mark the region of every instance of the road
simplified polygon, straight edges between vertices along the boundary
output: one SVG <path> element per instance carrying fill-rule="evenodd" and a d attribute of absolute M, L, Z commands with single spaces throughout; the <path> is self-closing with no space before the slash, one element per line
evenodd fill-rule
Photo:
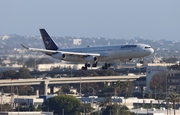
<path fill-rule="evenodd" d="M 50 74 L 71 74 L 71 73 L 75 74 L 84 71 L 82 70 L 57 70 L 55 71 L 31 71 L 30 73 L 31 75 L 35 75 Z M 133 68 L 123 68 L 125 69 L 120 69 L 112 70 L 118 73 L 126 74 L 128 70 L 129 73 L 136 73 L 134 74 L 139 73 L 145 73 L 146 71 L 146 69 L 142 68 L 135 69 Z M 87 70 L 88 72 L 95 71 L 100 71 L 98 70 Z"/>
<path fill-rule="evenodd" d="M 11 80 L 12 79 L 4 80 L 0 80 L 0 86 L 11 86 L 28 85 L 39 85 L 43 83 L 43 84 L 54 85 L 70 83 L 78 83 L 82 82 L 80 83 L 96 82 L 112 82 L 120 80 L 121 81 L 131 80 L 130 81 L 137 79 L 137 78 L 145 76 L 146 75 L 135 75 L 133 76 L 103 76 L 87 77 L 76 77 L 62 78 L 58 78 L 42 79 L 27 79 Z"/>

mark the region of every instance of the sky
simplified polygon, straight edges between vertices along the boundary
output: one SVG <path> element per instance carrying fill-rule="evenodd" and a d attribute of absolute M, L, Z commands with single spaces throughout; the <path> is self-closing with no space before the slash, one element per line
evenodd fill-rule
<path fill-rule="evenodd" d="M 0 0 L 0 35 L 7 35 L 11 34 L 24 35 L 40 35 L 39 30 L 41 28 L 45 28 L 51 36 L 55 36 L 58 37 L 62 36 L 83 37 L 103 37 L 115 39 L 132 39 L 137 36 L 141 36 L 146 39 L 157 40 L 163 39 L 168 40 L 180 40 L 180 0 Z"/>

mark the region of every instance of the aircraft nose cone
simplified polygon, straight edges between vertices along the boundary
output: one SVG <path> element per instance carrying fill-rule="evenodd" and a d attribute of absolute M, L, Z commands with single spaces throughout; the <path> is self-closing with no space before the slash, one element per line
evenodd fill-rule
<path fill-rule="evenodd" d="M 152 48 L 150 49 L 149 50 L 149 51 L 151 55 L 154 51 L 154 49 Z"/>

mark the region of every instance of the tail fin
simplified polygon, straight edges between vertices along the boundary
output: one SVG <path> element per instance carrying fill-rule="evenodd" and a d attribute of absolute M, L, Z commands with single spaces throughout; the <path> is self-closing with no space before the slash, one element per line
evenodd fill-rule
<path fill-rule="evenodd" d="M 49 50 L 57 50 L 58 48 L 58 47 L 51 37 L 49 36 L 45 29 L 39 29 L 44 43 L 46 49 Z"/>

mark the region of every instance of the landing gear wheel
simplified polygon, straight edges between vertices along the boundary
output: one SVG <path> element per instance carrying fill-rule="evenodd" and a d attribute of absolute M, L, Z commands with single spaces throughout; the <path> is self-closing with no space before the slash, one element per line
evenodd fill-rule
<path fill-rule="evenodd" d="M 110 68 L 110 64 L 109 63 L 105 63 L 104 67 L 103 65 L 102 68 L 103 70 L 107 70 L 108 68 L 109 66 Z"/>
<path fill-rule="evenodd" d="M 82 70 L 87 70 L 87 67 L 84 67 L 83 65 Z"/>
<path fill-rule="evenodd" d="M 88 62 L 87 64 L 86 62 L 85 67 L 90 67 L 91 66 Z"/>
<path fill-rule="evenodd" d="M 107 65 L 107 67 L 110 67 L 111 66 L 109 62 Z"/>
<path fill-rule="evenodd" d="M 97 62 L 95 63 L 94 64 L 93 62 L 92 67 L 97 67 Z"/>
<path fill-rule="evenodd" d="M 106 66 L 102 66 L 102 69 L 105 70 L 108 68 Z"/>
<path fill-rule="evenodd" d="M 140 61 L 140 64 L 143 64 L 144 62 L 145 61 Z"/>
<path fill-rule="evenodd" d="M 82 66 L 82 70 L 87 70 L 87 66 L 88 67 L 92 66 L 88 63 L 85 63 L 85 66 Z"/>

